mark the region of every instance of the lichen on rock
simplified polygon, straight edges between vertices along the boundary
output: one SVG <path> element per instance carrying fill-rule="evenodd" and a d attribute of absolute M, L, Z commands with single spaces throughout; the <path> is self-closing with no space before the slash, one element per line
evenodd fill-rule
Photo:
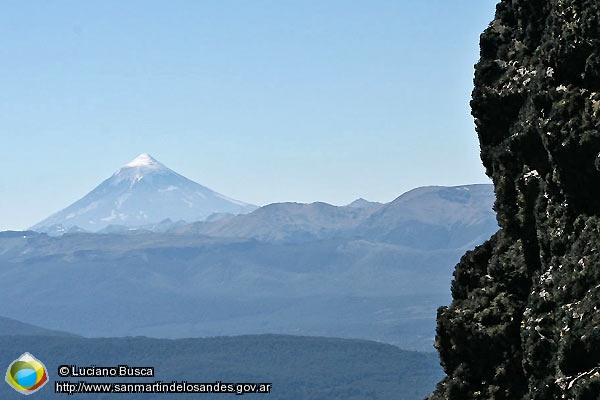
<path fill-rule="evenodd" d="M 439 309 L 436 344 L 446 376 L 429 399 L 600 399 L 600 237 L 600 1 L 592 0 L 503 0 L 497 6 L 495 18 L 480 38 L 480 59 L 476 66 L 471 106 L 481 147 L 481 159 L 494 184 L 497 199 L 495 205 L 500 230 L 487 242 L 464 255 L 455 269 L 451 305 Z"/>

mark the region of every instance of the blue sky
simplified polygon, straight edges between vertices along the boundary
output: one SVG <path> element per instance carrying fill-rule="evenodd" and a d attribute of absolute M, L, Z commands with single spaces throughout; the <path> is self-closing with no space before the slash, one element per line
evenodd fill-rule
<path fill-rule="evenodd" d="M 227 196 L 259 205 L 284 201 L 311 202 L 320 200 L 341 206 L 359 197 L 386 203 L 411 188 L 427 185 L 452 185 L 489 182 L 480 163 L 478 144 L 468 104 L 472 87 L 473 64 L 478 60 L 478 36 L 493 18 L 495 0 L 300 1 L 286 0 L 150 1 L 7 1 L 0 6 L 0 129 L 2 141 L 0 148 L 0 230 L 24 229 L 72 203 L 139 154 L 146 152 L 176 171 Z"/>

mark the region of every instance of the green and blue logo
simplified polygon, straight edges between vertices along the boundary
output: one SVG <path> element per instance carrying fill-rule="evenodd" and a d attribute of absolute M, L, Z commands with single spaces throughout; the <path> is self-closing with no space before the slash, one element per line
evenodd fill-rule
<path fill-rule="evenodd" d="M 48 377 L 45 366 L 38 360 L 29 353 L 26 352 L 11 364 L 8 368 L 5 379 L 7 383 L 17 391 L 23 394 L 28 395 L 37 391 L 47 383 Z"/>

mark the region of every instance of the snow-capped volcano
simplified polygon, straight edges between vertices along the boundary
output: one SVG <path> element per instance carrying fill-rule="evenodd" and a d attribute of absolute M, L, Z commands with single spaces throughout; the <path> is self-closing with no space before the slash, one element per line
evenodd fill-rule
<path fill-rule="evenodd" d="M 116 172 L 85 196 L 71 205 L 30 228 L 39 231 L 56 231 L 58 227 L 66 232 L 77 227 L 93 232 L 101 230 L 111 225 L 118 225 L 130 227 L 142 226 L 160 222 L 168 218 L 174 221 L 183 220 L 189 222 L 202 220 L 214 213 L 222 213 L 239 214 L 251 212 L 258 207 L 229 198 L 186 178 L 163 165 L 148 154 L 141 154 Z"/>
<path fill-rule="evenodd" d="M 182 176 L 174 172 L 152 157 L 149 154 L 143 153 L 125 165 L 113 174 L 109 180 L 113 180 L 112 184 L 119 183 L 125 180 L 129 182 L 133 185 L 145 178 L 150 179 L 155 175 L 174 174 L 182 178 Z"/>

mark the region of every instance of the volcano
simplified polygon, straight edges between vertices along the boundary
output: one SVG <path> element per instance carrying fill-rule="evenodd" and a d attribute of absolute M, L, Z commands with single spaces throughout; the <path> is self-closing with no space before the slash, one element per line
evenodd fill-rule
<path fill-rule="evenodd" d="M 114 226 L 134 228 L 146 226 L 167 220 L 192 222 L 204 220 L 213 214 L 240 214 L 249 213 L 258 207 L 253 205 L 227 197 L 189 179 L 168 168 L 148 154 L 141 154 L 124 166 L 82 198 L 35 225 L 31 229 L 40 232 L 63 233 L 73 231 L 82 231 L 97 232 Z"/>

